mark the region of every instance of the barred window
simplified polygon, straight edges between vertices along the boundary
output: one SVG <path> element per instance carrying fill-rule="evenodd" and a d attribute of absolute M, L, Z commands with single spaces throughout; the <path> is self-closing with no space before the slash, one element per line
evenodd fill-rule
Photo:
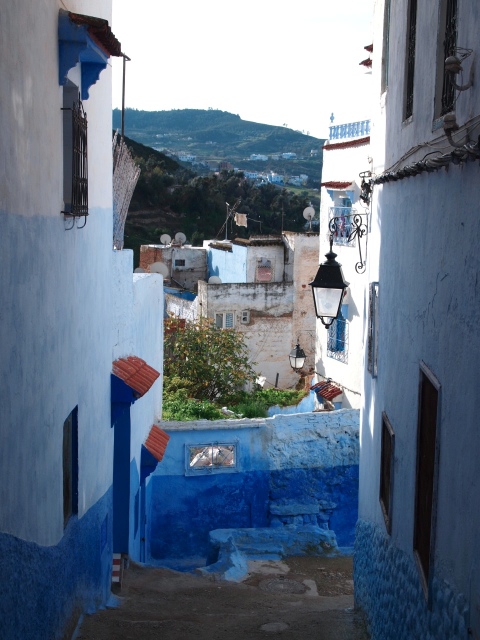
<path fill-rule="evenodd" d="M 233 471 L 237 471 L 237 446 L 233 443 L 208 443 L 210 444 L 192 445 L 186 445 L 186 475 L 200 475 L 208 473 L 213 473 Z"/>
<path fill-rule="evenodd" d="M 327 356 L 344 363 L 348 363 L 348 305 L 342 305 L 340 314 L 328 329 L 327 348 Z"/>
<path fill-rule="evenodd" d="M 441 95 L 437 97 L 437 115 L 442 116 L 454 110 L 455 100 L 455 90 L 452 84 L 450 75 L 445 70 L 445 61 L 447 57 L 455 55 L 457 43 L 457 0 L 443 0 L 441 6 L 439 36 L 438 55 L 438 65 L 437 86 L 440 91 L 441 88 Z"/>
<path fill-rule="evenodd" d="M 328 236 L 330 239 L 331 229 L 330 224 L 334 224 L 331 221 L 335 220 L 335 225 L 332 236 L 333 236 L 333 243 L 339 245 L 343 245 L 355 248 L 356 244 L 355 236 L 352 240 L 350 237 L 353 229 L 353 224 L 352 224 L 354 217 L 357 213 L 357 210 L 352 208 L 350 198 L 344 198 L 342 206 L 329 207 L 329 225 Z"/>
<path fill-rule="evenodd" d="M 72 99 L 73 86 L 65 86 L 64 91 L 64 104 L 63 109 L 64 117 L 64 208 L 62 212 L 68 217 L 86 217 L 88 213 L 88 174 L 87 151 L 87 118 L 80 97 L 77 93 L 76 99 Z"/>

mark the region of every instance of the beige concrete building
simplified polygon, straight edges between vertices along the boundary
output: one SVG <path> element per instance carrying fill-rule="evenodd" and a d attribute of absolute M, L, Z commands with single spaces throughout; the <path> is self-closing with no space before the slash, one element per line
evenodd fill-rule
<path fill-rule="evenodd" d="M 208 257 L 209 273 L 217 276 L 222 283 L 209 283 L 204 281 L 198 282 L 198 307 L 200 316 L 211 318 L 220 328 L 234 328 L 245 334 L 246 342 L 259 377 L 265 378 L 265 386 L 284 388 L 295 386 L 301 374 L 291 369 L 288 356 L 298 339 L 307 356 L 302 374 L 313 374 L 315 357 L 315 317 L 311 290 L 309 286 L 318 268 L 318 235 L 313 233 L 298 233 L 286 232 L 279 236 L 254 236 L 249 239 L 207 244 L 209 253 Z"/>

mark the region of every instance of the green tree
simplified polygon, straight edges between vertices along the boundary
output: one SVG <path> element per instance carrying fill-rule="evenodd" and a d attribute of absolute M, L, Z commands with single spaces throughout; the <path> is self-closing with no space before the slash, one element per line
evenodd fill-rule
<path fill-rule="evenodd" d="M 210 320 L 202 319 L 195 323 L 187 323 L 177 320 L 168 321 L 166 327 L 164 366 L 164 375 L 169 378 L 177 377 L 188 381 L 188 394 L 196 399 L 223 402 L 229 402 L 246 385 L 255 381 L 256 375 L 249 360 L 243 334 L 231 329 L 219 329 Z"/>

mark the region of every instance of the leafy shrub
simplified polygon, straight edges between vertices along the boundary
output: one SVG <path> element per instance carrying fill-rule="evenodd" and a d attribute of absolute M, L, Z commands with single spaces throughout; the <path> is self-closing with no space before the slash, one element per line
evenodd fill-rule
<path fill-rule="evenodd" d="M 218 407 L 208 401 L 200 401 L 188 397 L 185 389 L 180 389 L 173 393 L 166 393 L 164 397 L 163 406 L 163 420 L 190 421 L 205 419 L 210 420 L 217 420 L 225 417 Z"/>

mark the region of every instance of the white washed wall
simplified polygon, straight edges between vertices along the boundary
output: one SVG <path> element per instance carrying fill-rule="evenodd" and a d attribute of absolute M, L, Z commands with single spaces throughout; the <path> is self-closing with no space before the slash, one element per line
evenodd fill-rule
<path fill-rule="evenodd" d="M 110 67 L 103 71 L 97 84 L 91 88 L 90 99 L 84 102 L 89 122 L 90 215 L 85 229 L 66 231 L 62 211 L 62 91 L 58 79 L 58 12 L 63 3 L 29 1 L 20 5 L 8 3 L 3 7 L 0 29 L 0 65 L 5 82 L 0 83 L 0 126 L 3 132 L 0 144 L 0 213 L 2 229 L 0 245 L 3 266 L 2 287 L 0 292 L 2 357 L 0 361 L 0 437 L 3 445 L 0 469 L 0 530 L 46 546 L 56 544 L 63 535 L 62 473 L 62 431 L 65 418 L 78 405 L 79 439 L 79 518 L 111 487 L 113 434 L 110 425 L 111 311 L 112 181 Z M 110 19 L 110 2 L 75 2 L 69 6 L 70 10 Z"/>
<path fill-rule="evenodd" d="M 368 612 L 374 639 L 388 637 L 411 640 L 444 638 L 464 639 L 470 625 L 472 637 L 480 634 L 480 600 L 478 536 L 480 525 L 477 496 L 480 443 L 477 416 L 480 410 L 477 390 L 479 341 L 477 327 L 480 308 L 478 289 L 480 224 L 478 198 L 479 163 L 475 161 L 375 187 L 373 225 L 370 241 L 369 280 L 380 280 L 378 378 L 374 379 L 365 371 L 364 404 L 361 413 L 361 447 L 359 513 L 356 586 L 358 603 Z M 424 143 L 442 134 L 442 129 L 432 132 L 437 42 L 438 3 L 418 6 L 413 121 L 402 123 L 406 2 L 392 3 L 389 87 L 376 106 L 372 131 L 372 154 L 377 175 L 412 149 L 412 153 L 399 166 L 419 160 L 432 149 Z M 439 446 L 437 514 L 432 562 L 431 603 L 427 606 L 413 554 L 413 543 L 418 403 L 419 362 L 423 360 L 441 383 L 437 440 Z M 394 480 L 392 534 L 387 536 L 378 499 L 381 445 L 381 411 L 386 412 L 395 432 Z M 480 23 L 479 7 L 477 2 L 459 3 L 458 45 L 473 48 Z M 459 96 L 455 110 L 459 124 L 480 113 L 480 93 L 477 85 Z M 383 2 L 376 3 L 374 51 L 381 51 L 383 15 Z M 452 150 L 445 139 L 438 144 L 444 154 Z M 379 65 L 373 79 L 380 95 Z M 471 57 L 464 63 L 468 75 Z"/>

